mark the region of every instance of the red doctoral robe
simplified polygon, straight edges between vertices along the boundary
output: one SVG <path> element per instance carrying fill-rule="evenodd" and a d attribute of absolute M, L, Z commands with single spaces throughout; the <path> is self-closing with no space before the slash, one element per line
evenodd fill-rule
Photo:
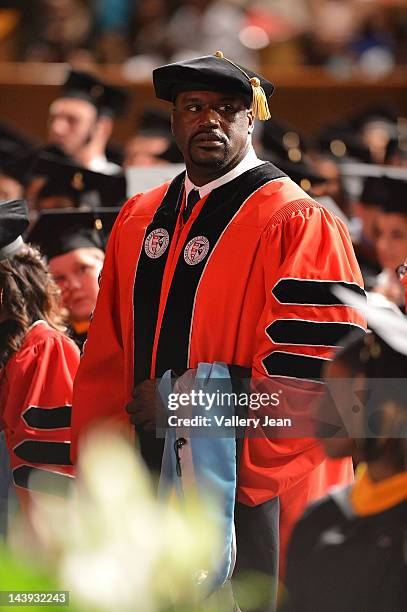
<path fill-rule="evenodd" d="M 252 377 L 310 380 L 319 378 L 322 365 L 331 357 L 340 338 L 352 329 L 363 327 L 365 322 L 357 311 L 338 302 L 329 291 L 332 282 L 341 282 L 362 294 L 362 279 L 347 229 L 341 221 L 312 199 L 272 164 L 267 163 L 248 171 L 212 192 L 197 203 L 186 223 L 181 220 L 184 203 L 184 175 L 147 193 L 135 196 L 123 207 L 111 234 L 101 280 L 100 292 L 74 389 L 72 433 L 73 457 L 75 461 L 79 436 L 97 422 L 129 421 L 124 407 L 130 400 L 133 387 L 142 380 L 161 376 L 169 368 L 180 373 L 202 362 L 221 361 L 251 369 Z M 280 496 L 280 535 L 283 554 L 291 528 L 309 500 L 321 496 L 334 483 L 346 484 L 352 477 L 351 460 L 327 461 L 318 442 L 310 438 L 273 439 L 264 437 L 245 438 L 239 472 L 238 500 L 249 505 L 256 505 L 276 496 Z"/>

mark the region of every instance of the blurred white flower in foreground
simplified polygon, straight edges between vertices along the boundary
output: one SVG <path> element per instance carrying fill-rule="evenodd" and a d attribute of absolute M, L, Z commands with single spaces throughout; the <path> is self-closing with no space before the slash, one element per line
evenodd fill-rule
<path fill-rule="evenodd" d="M 203 508 L 195 500 L 181 509 L 176 503 L 164 506 L 158 502 L 145 470 L 134 449 L 117 437 L 100 433 L 91 437 L 82 452 L 78 479 L 72 495 L 68 499 L 45 497 L 33 499 L 32 515 L 34 526 L 42 542 L 55 559 L 61 588 L 71 591 L 71 598 L 86 610 L 155 612 L 167 608 L 171 603 L 192 610 L 197 597 L 196 577 L 204 575 L 210 564 L 219 552 L 219 536 L 207 522 Z"/>

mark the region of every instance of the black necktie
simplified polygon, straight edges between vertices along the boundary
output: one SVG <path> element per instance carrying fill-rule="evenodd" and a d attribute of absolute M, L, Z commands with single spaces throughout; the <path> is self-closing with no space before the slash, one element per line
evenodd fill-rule
<path fill-rule="evenodd" d="M 193 189 L 188 193 L 187 204 L 183 213 L 183 219 L 185 224 L 189 218 L 193 208 L 197 202 L 201 199 L 200 196 L 199 191 L 195 189 Z"/>

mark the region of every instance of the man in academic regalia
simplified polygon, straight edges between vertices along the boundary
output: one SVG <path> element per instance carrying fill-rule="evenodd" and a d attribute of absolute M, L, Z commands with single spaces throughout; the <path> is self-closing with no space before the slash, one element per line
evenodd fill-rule
<path fill-rule="evenodd" d="M 100 421 L 135 424 L 143 456 L 151 470 L 160 470 L 162 441 L 155 438 L 155 379 L 169 369 L 180 375 L 202 362 L 221 361 L 246 371 L 254 378 L 265 377 L 272 387 L 275 377 L 305 382 L 318 379 L 321 366 L 332 354 L 332 348 L 349 329 L 363 327 L 363 319 L 354 309 L 342 306 L 328 292 L 331 280 L 341 281 L 363 294 L 361 276 L 345 226 L 316 202 L 274 165 L 258 159 L 250 142 L 255 118 L 269 119 L 268 100 L 274 85 L 249 70 L 239 67 L 220 53 L 158 68 L 152 73 L 157 97 L 173 104 L 172 130 L 188 169 L 171 182 L 131 198 L 123 208 L 112 231 L 101 279 L 101 288 L 76 385 L 73 418 L 74 458 L 76 462 L 78 438 Z M 273 439 L 265 436 L 244 438 L 241 455 L 235 519 L 237 538 L 237 571 L 252 569 L 276 577 L 279 552 L 283 555 L 291 527 L 309 499 L 322 495 L 329 485 L 350 480 L 352 473 L 350 461 L 327 462 L 319 444 L 312 439 Z"/>

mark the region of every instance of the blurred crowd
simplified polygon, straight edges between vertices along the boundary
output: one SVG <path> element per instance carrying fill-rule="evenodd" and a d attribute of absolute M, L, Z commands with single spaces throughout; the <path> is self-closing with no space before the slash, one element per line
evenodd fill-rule
<path fill-rule="evenodd" d="M 3 37 L 12 37 L 12 44 L 0 44 L 2 59 L 49 62 L 69 62 L 77 67 L 102 62 L 127 62 L 126 74 L 135 79 L 148 77 L 153 67 L 172 61 L 211 53 L 221 47 L 226 55 L 249 67 L 272 64 L 289 65 L 307 64 L 324 66 L 339 77 L 345 77 L 357 70 L 375 78 L 406 62 L 407 9 L 404 0 L 35 0 L 0 0 L 0 24 Z"/>

